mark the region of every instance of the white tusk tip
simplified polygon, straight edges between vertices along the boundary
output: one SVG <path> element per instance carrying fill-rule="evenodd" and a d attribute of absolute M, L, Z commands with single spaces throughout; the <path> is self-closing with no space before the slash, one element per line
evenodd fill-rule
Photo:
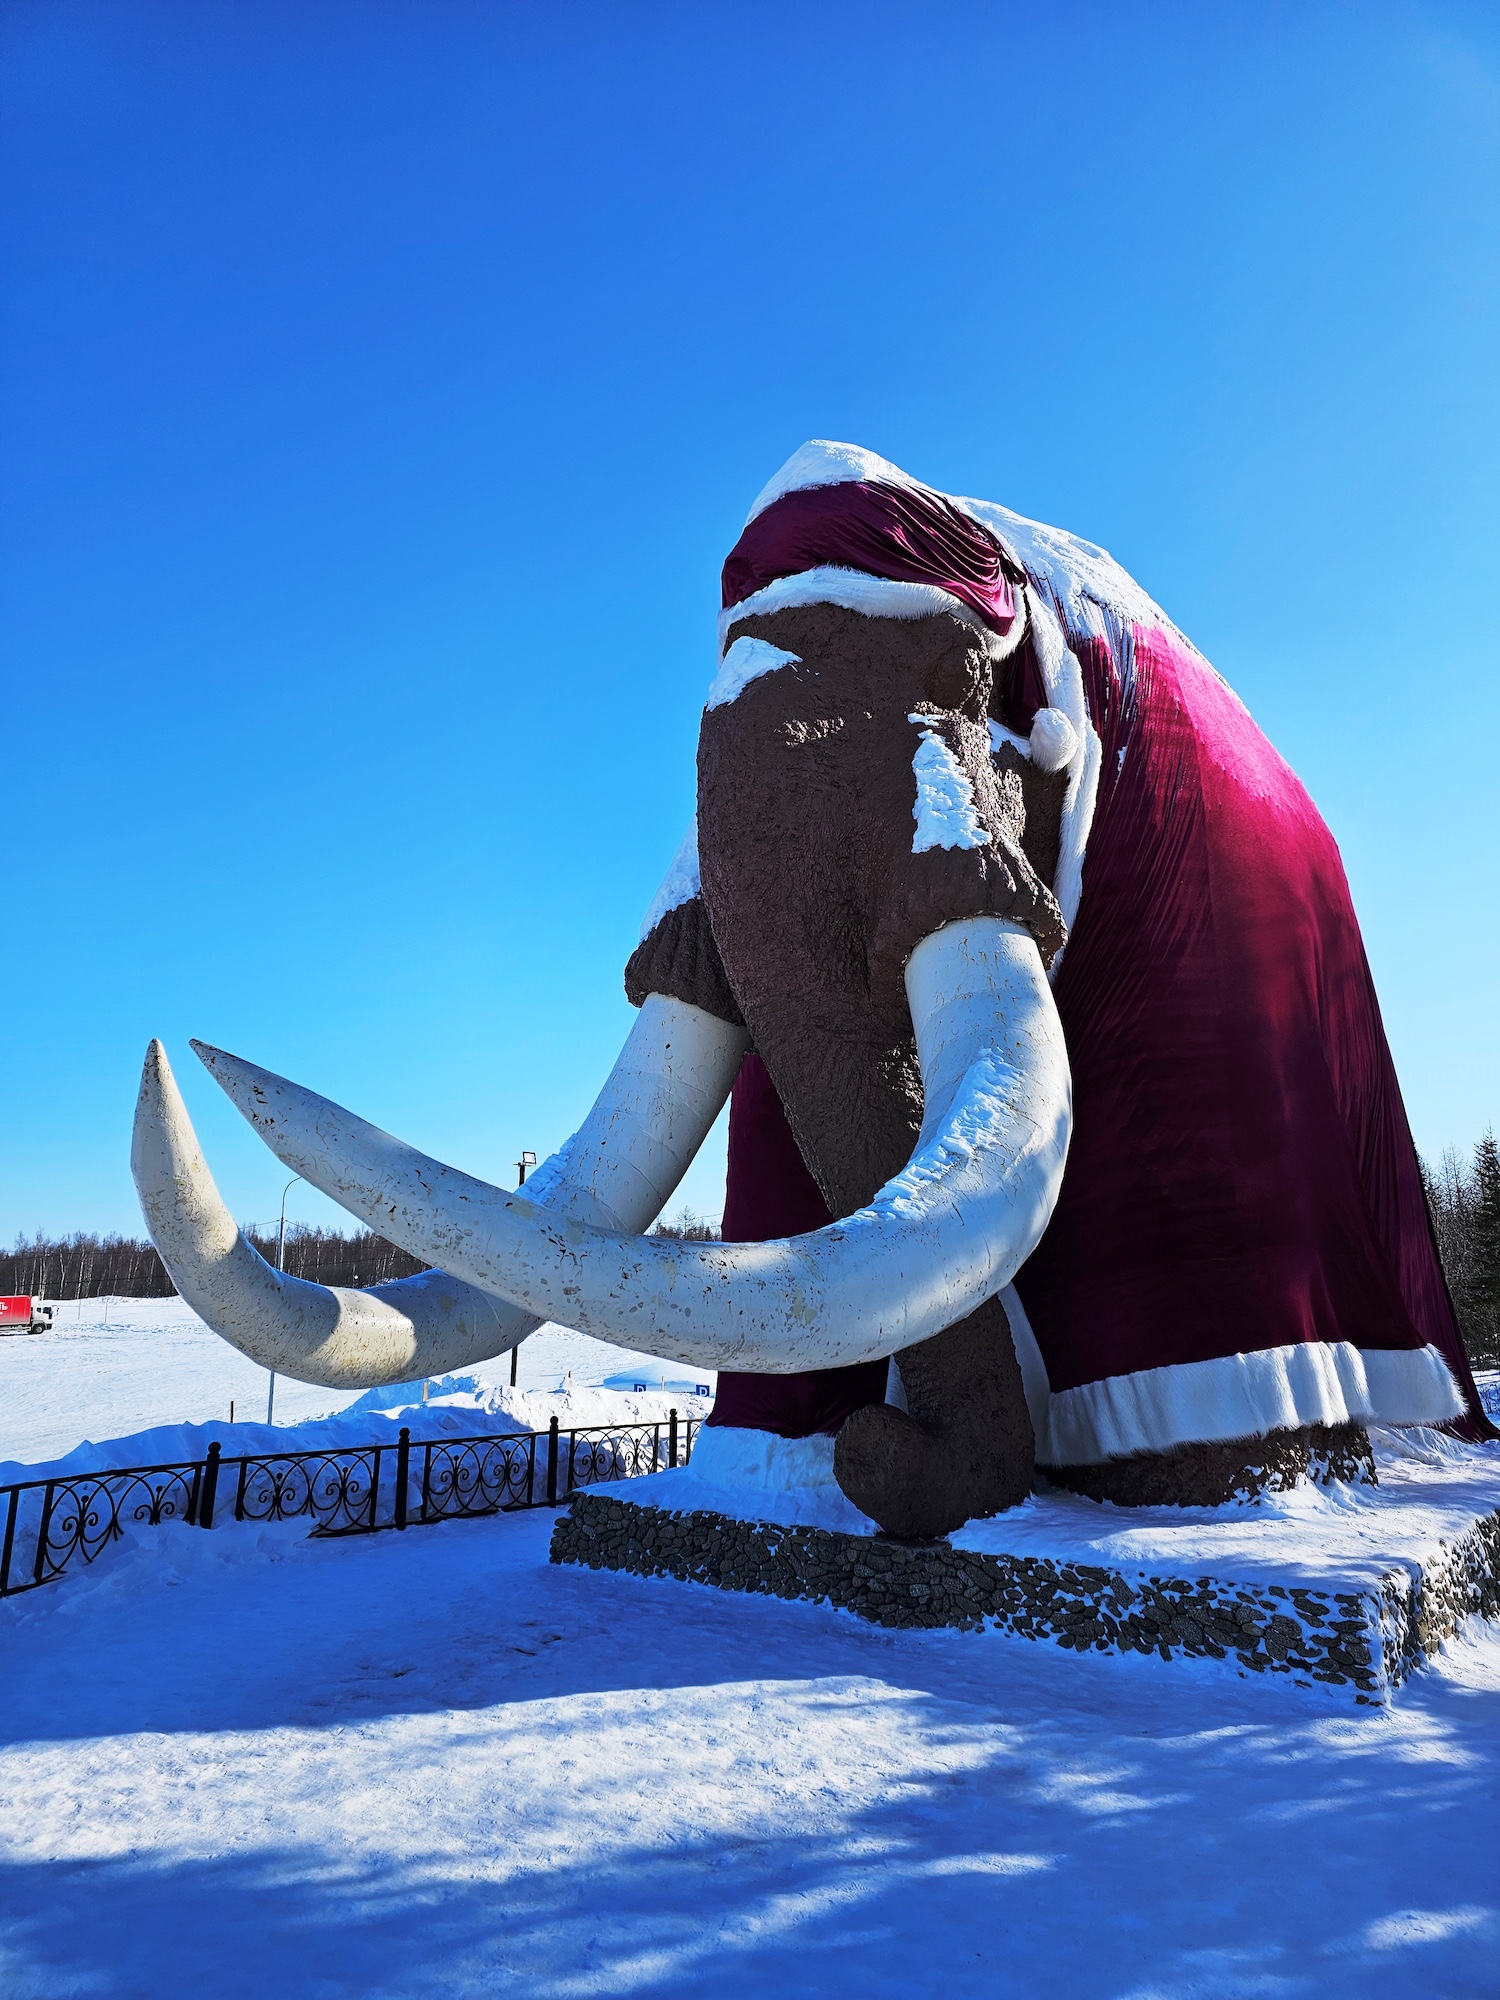
<path fill-rule="evenodd" d="M 256 1066 L 211 1044 L 192 1037 L 190 1044 L 193 1051 L 218 1084 L 238 1104 L 235 1087 L 249 1071 L 257 1073 Z"/>
<path fill-rule="evenodd" d="M 138 1095 L 137 1120 L 148 1109 L 160 1116 L 160 1108 L 175 1091 L 175 1080 L 163 1042 L 157 1037 L 149 1042 L 144 1058 Z"/>

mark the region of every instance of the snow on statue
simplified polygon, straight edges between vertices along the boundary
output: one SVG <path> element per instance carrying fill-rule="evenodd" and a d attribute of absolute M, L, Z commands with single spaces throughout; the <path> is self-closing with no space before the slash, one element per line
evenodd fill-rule
<path fill-rule="evenodd" d="M 1116 1502 L 1212 1503 L 1297 1479 L 1372 1477 L 1364 1423 L 1435 1424 L 1488 1436 L 1436 1257 L 1413 1149 L 1339 855 L 1305 791 L 1222 680 L 1103 551 L 986 503 L 945 497 L 858 447 L 812 442 L 762 492 L 724 569 L 719 666 L 701 722 L 697 820 L 667 876 L 625 975 L 639 1018 L 587 1122 L 516 1194 L 433 1162 L 313 1093 L 209 1047 L 198 1053 L 282 1162 L 435 1269 L 368 1292 L 331 1290 L 278 1275 L 245 1243 L 217 1197 L 159 1044 L 149 1051 L 136 1124 L 134 1171 L 151 1233 L 183 1295 L 223 1337 L 277 1371 L 340 1388 L 413 1379 L 506 1351 L 546 1316 L 632 1348 L 723 1371 L 701 1453 L 726 1465 L 816 1459 L 803 1440 L 833 1437 L 832 1473 L 860 1510 L 898 1535 L 936 1535 L 1023 1499 L 1039 1464 L 1053 1481 Z M 724 1243 L 645 1237 L 732 1091 Z"/>

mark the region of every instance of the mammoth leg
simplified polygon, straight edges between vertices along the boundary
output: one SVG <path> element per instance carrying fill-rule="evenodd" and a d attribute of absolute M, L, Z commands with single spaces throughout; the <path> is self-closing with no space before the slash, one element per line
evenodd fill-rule
<path fill-rule="evenodd" d="M 886 1532 L 902 1539 L 929 1539 L 948 1533 L 971 1518 L 991 1515 L 1025 1500 L 1034 1482 L 1034 1438 L 1021 1373 L 1004 1308 L 996 1296 L 954 1325 L 904 1350 L 896 1358 L 908 1406 L 905 1412 L 889 1404 L 870 1405 L 851 1413 L 837 1433 L 834 1461 L 835 1477 L 846 1496 Z"/>

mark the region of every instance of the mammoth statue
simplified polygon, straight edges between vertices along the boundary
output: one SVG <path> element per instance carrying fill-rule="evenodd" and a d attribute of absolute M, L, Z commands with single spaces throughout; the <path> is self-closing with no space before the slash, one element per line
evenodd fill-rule
<path fill-rule="evenodd" d="M 313 1093 L 210 1047 L 199 1055 L 285 1165 L 433 1269 L 368 1292 L 332 1290 L 278 1275 L 244 1241 L 218 1199 L 159 1043 L 148 1054 L 135 1131 L 133 1167 L 150 1231 L 181 1292 L 216 1331 L 264 1365 L 330 1387 L 408 1381 L 506 1351 L 547 1317 L 630 1348 L 722 1371 L 700 1450 L 723 1478 L 828 1478 L 889 1534 L 928 1537 L 1021 1501 L 1038 1477 L 1116 1503 L 1214 1504 L 1308 1477 L 1372 1478 L 1367 1423 L 1443 1424 L 1488 1437 L 1436 1255 L 1410 1135 L 1337 848 L 1303 788 L 1227 685 L 1103 551 L 990 504 L 944 496 L 863 449 L 815 441 L 798 451 L 760 496 L 724 568 L 719 660 L 700 725 L 697 817 L 651 909 L 625 979 L 638 1019 L 587 1121 L 518 1193 L 439 1164 Z M 723 1242 L 646 1235 L 732 1092 Z"/>

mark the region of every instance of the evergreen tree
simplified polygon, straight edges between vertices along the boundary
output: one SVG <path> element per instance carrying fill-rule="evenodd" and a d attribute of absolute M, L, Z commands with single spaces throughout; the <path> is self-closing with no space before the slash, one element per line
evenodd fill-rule
<path fill-rule="evenodd" d="M 1492 1129 L 1475 1147 L 1470 1230 L 1470 1311 L 1483 1344 L 1492 1355 L 1500 1344 L 1500 1152 Z"/>
<path fill-rule="evenodd" d="M 1437 1248 L 1464 1342 L 1475 1367 L 1500 1366 L 1500 1286 L 1496 1286 L 1495 1218 L 1500 1215 L 1500 1174 L 1494 1137 L 1490 1135 L 1476 1147 L 1471 1163 L 1449 1147 L 1435 1170 L 1420 1161 L 1423 1190 L 1428 1203 Z M 1486 1269 L 1481 1268 L 1479 1212 L 1488 1186 L 1489 1257 Z"/>

